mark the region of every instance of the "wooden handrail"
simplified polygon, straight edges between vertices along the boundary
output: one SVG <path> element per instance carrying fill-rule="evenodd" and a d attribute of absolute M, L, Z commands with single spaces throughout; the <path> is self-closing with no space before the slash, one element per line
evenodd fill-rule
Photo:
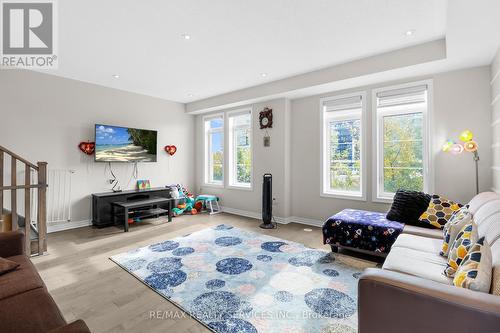
<path fill-rule="evenodd" d="M 46 184 L 32 184 L 30 185 L 24 185 L 8 186 L 4 186 L 0 187 L 0 191 L 14 190 L 21 189 L 43 188 L 47 188 L 49 186 Z"/>
<path fill-rule="evenodd" d="M 47 162 L 37 162 L 37 166 L 0 145 L 0 219 L 3 212 L 4 191 L 11 191 L 11 207 L 10 218 L 12 222 L 12 230 L 18 229 L 17 198 L 17 190 L 24 190 L 24 208 L 26 248 L 26 252 L 29 256 L 32 253 L 30 231 L 31 233 L 31 189 L 37 189 L 37 211 L 36 215 L 38 239 L 38 247 L 37 251 L 39 255 L 43 254 L 47 247 L 46 239 L 47 229 L 47 208 L 46 210 L 47 201 Z M 4 157 L 6 153 L 11 156 L 11 184 L 5 187 L 3 181 L 4 175 Z M 17 163 L 18 161 L 24 164 L 25 177 L 23 186 L 17 183 Z M 31 170 L 37 171 L 37 184 L 31 184 Z"/>
<path fill-rule="evenodd" d="M 38 171 L 38 166 L 30 162 L 16 154 L 11 151 L 0 145 L 0 151 L 4 152 L 10 155 L 12 158 L 17 160 L 25 164 Z"/>

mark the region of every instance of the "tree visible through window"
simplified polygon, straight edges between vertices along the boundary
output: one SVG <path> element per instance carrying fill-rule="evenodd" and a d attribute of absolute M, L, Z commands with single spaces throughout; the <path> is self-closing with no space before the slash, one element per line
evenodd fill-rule
<path fill-rule="evenodd" d="M 323 147 L 322 157 L 323 163 L 323 178 L 322 193 L 328 195 L 354 197 L 363 197 L 362 160 L 362 94 L 354 94 L 354 95 L 326 98 L 322 100 L 322 109 L 323 129 L 322 127 Z"/>
<path fill-rule="evenodd" d="M 405 86 L 393 89 L 381 89 L 376 92 L 377 114 L 377 173 L 378 177 L 377 188 L 377 197 L 383 199 L 390 199 L 397 190 L 402 189 L 420 191 L 426 191 L 428 187 L 428 177 L 426 173 L 429 158 L 428 153 L 428 132 L 426 124 L 426 115 L 428 111 L 428 88 L 426 84 L 411 86 Z"/>
<path fill-rule="evenodd" d="M 384 117 L 384 141 L 383 145 L 384 173 L 384 192 L 394 193 L 399 189 L 405 189 L 418 191 L 422 191 L 424 186 L 423 179 L 423 145 L 422 134 L 423 117 L 421 113 L 416 114 L 398 115 Z"/>
<path fill-rule="evenodd" d="M 224 123 L 223 116 L 214 116 L 216 117 L 209 118 L 205 120 L 205 131 L 206 153 L 206 173 L 205 182 L 207 183 L 223 185 L 224 175 Z"/>
<path fill-rule="evenodd" d="M 329 125 L 330 131 L 330 188 L 345 191 L 359 191 L 360 187 L 361 166 L 360 153 L 360 120 L 347 120 L 345 121 L 331 121 Z"/>
<path fill-rule="evenodd" d="M 251 171 L 252 165 L 251 134 L 251 112 L 247 110 L 230 114 L 229 114 L 230 152 L 229 160 L 231 173 L 230 174 L 230 185 L 234 186 L 247 187 L 251 187 L 252 175 Z"/>

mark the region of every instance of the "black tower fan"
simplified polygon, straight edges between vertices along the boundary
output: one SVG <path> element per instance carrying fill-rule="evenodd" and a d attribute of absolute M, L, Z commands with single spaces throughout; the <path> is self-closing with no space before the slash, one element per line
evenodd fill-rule
<path fill-rule="evenodd" d="M 267 229 L 274 229 L 275 225 L 272 222 L 272 176 L 271 174 L 263 174 L 263 181 L 262 204 L 262 218 L 263 222 L 260 226 L 260 228 Z"/>

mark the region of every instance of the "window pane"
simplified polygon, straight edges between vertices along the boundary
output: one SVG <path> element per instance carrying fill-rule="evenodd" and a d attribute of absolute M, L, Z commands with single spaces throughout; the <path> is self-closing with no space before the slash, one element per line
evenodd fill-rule
<path fill-rule="evenodd" d="M 223 126 L 223 119 L 221 118 L 214 118 L 209 121 L 209 128 L 211 129 L 222 128 Z"/>
<path fill-rule="evenodd" d="M 213 167 L 213 175 L 212 180 L 215 181 L 223 181 L 223 168 L 221 164 L 214 164 Z"/>
<path fill-rule="evenodd" d="M 251 148 L 251 114 L 241 114 L 243 115 L 233 116 L 230 123 L 233 138 L 231 142 L 233 146 L 232 151 L 231 169 L 232 171 L 231 178 L 231 183 L 236 186 L 241 185 L 249 186 L 251 183 L 251 167 L 252 163 Z"/>
<path fill-rule="evenodd" d="M 330 121 L 329 126 L 330 140 L 329 144 L 330 148 L 330 186 L 331 190 L 335 190 L 357 192 L 361 192 L 361 172 L 360 168 L 361 164 L 360 155 L 360 137 L 361 123 L 359 119 L 350 119 L 352 120 Z"/>
<path fill-rule="evenodd" d="M 401 188 L 411 190 L 422 191 L 424 186 L 423 181 L 423 115 L 419 113 L 401 115 L 385 116 L 383 119 L 384 132 L 383 155 L 383 174 L 384 178 L 383 187 L 383 192 L 393 193 Z"/>
<path fill-rule="evenodd" d="M 236 139 L 236 143 L 237 147 L 249 147 L 250 145 L 250 130 L 247 128 L 240 128 L 235 131 Z"/>
<path fill-rule="evenodd" d="M 395 193 L 399 189 L 403 188 L 408 190 L 421 191 L 423 190 L 423 169 L 400 169 L 384 168 L 384 191 L 390 193 Z"/>
<path fill-rule="evenodd" d="M 237 167 L 237 179 L 236 179 L 238 183 L 250 183 L 251 181 L 251 169 L 250 165 L 246 164 L 238 164 Z"/>
<path fill-rule="evenodd" d="M 354 163 L 347 163 L 337 162 L 332 164 L 330 171 L 330 188 L 345 191 L 360 191 L 360 162 L 358 161 Z"/>
<path fill-rule="evenodd" d="M 210 172 L 211 174 L 211 181 L 219 182 L 223 180 L 223 132 L 216 132 L 211 134 L 211 144 L 210 148 L 211 168 Z"/>

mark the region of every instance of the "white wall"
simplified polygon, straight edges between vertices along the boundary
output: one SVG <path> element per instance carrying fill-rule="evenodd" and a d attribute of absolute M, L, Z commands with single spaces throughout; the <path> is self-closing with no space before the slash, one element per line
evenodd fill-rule
<path fill-rule="evenodd" d="M 492 148 L 493 160 L 492 164 L 493 182 L 492 181 L 493 190 L 500 193 L 500 49 L 499 49 L 491 65 L 491 88 L 492 118 Z"/>
<path fill-rule="evenodd" d="M 1 70 L 0 75 L 0 144 L 32 162 L 47 161 L 49 169 L 74 169 L 72 196 L 72 222 L 86 221 L 90 219 L 90 193 L 109 191 L 109 173 L 105 173 L 105 163 L 95 163 L 92 156 L 87 156 L 80 152 L 77 146 L 80 141 L 94 140 L 94 123 L 100 123 L 130 127 L 158 130 L 158 163 L 138 163 L 139 179 L 151 179 L 152 186 L 163 186 L 167 184 L 180 182 L 192 189 L 194 185 L 194 145 L 193 141 L 194 117 L 186 114 L 184 105 L 155 98 L 30 71 L 10 70 Z M 112 167 L 123 189 L 127 184 L 132 174 L 132 164 L 113 163 Z M 175 144 L 178 148 L 177 154 L 170 158 L 161 148 L 168 144 Z M 132 179 L 127 188 L 134 188 L 136 182 Z M 5 184 L 9 183 L 10 176 L 6 173 Z M 21 181 L 25 177 L 17 176 Z"/>
<path fill-rule="evenodd" d="M 433 164 L 435 179 L 435 192 L 461 202 L 467 202 L 475 195 L 474 174 L 474 165 L 470 154 L 455 156 L 441 152 L 441 146 L 447 138 L 457 138 L 462 130 L 469 129 L 473 132 L 480 147 L 480 188 L 483 192 L 491 187 L 491 156 L 489 148 L 491 140 L 491 120 L 490 68 L 486 66 L 428 76 L 328 93 L 289 101 L 281 99 L 254 105 L 254 146 L 257 151 L 254 156 L 254 188 L 252 192 L 238 190 L 203 188 L 203 191 L 220 194 L 224 207 L 253 212 L 258 216 L 261 210 L 261 177 L 264 172 L 271 172 L 274 176 L 274 195 L 278 197 L 279 206 L 275 207 L 274 214 L 295 221 L 309 222 L 320 221 L 345 208 L 352 208 L 382 211 L 386 211 L 390 205 L 372 202 L 372 163 L 373 157 L 371 147 L 371 89 L 400 83 L 432 79 L 434 90 L 434 103 L 432 124 L 433 156 Z M 367 193 L 368 197 L 366 202 L 351 200 L 320 197 L 320 144 L 319 101 L 323 97 L 343 94 L 354 91 L 367 91 L 368 126 L 366 134 L 368 138 L 367 164 L 368 180 Z M 258 112 L 265 106 L 273 107 L 275 115 L 275 127 L 272 134 L 272 147 L 268 150 L 262 146 L 262 131 L 257 128 L 258 120 Z M 197 116 L 197 156 L 203 156 L 201 116 Z M 197 159 L 197 187 L 201 186 L 203 178 L 203 167 L 201 159 Z"/>

